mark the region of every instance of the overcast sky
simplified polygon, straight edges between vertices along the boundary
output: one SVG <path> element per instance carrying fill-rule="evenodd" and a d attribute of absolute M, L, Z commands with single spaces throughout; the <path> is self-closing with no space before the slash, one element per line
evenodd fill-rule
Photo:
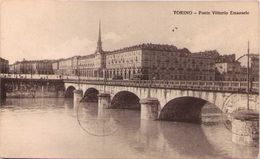
<path fill-rule="evenodd" d="M 186 47 L 192 52 L 217 49 L 221 54 L 228 54 L 235 53 L 239 56 L 247 52 L 247 41 L 250 40 L 250 46 L 252 52 L 258 53 L 258 24 L 258 3 L 254 2 L 234 2 L 230 3 L 224 2 L 192 2 L 94 2 L 62 0 L 9 0 L 1 2 L 1 57 L 8 59 L 12 63 L 17 60 L 21 60 L 24 58 L 29 60 L 36 59 L 55 59 L 77 55 L 86 55 L 95 52 L 98 30 L 98 21 L 102 20 L 102 38 L 104 50 L 111 50 L 142 43 L 150 43 L 172 44 L 180 48 Z M 250 15 L 174 15 L 173 10 L 210 11 L 216 10 L 219 11 L 249 11 Z M 179 28 L 173 32 L 172 29 L 176 27 Z"/>

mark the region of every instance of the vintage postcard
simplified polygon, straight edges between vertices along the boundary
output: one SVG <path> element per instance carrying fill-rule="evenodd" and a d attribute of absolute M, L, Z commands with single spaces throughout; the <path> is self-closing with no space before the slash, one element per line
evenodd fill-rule
<path fill-rule="evenodd" d="M 65 0 L 0 0 L 0 158 L 54 158 L 155 159 L 257 159 L 259 152 L 259 1 L 104 1 Z"/>

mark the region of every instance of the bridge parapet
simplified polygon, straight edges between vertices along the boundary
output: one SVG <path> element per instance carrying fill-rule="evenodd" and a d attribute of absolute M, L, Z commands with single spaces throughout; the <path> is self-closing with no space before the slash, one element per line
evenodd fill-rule
<path fill-rule="evenodd" d="M 47 75 L 30 75 L 26 74 L 22 75 L 4 74 L 0 74 L 0 78 L 8 79 L 27 80 L 31 79 L 32 80 L 62 80 L 67 83 L 79 83 L 84 84 L 105 85 L 118 86 L 137 87 L 150 88 L 148 87 L 155 88 L 173 89 L 190 90 L 196 90 L 211 91 L 226 92 L 230 92 L 247 93 L 247 81 L 185 81 L 179 80 L 181 81 L 173 80 L 118 80 L 106 80 L 99 78 L 101 79 L 89 79 L 81 77 L 73 76 L 69 76 Z M 250 85 L 250 93 L 253 94 L 258 94 L 259 92 L 259 82 L 251 82 Z"/>
<path fill-rule="evenodd" d="M 105 80 L 107 81 L 101 80 L 83 80 L 79 83 L 84 84 L 102 85 L 119 86 L 134 87 L 149 88 L 158 88 L 169 89 L 190 90 L 196 90 L 211 91 L 224 92 L 247 93 L 247 82 L 245 81 L 241 82 L 237 81 L 184 81 L 162 80 L 152 80 L 154 81 L 146 80 Z M 252 94 L 258 94 L 259 92 L 259 82 L 253 82 L 251 83 L 250 92 Z M 80 81 L 76 80 L 64 79 L 65 84 L 66 83 L 77 83 Z"/>

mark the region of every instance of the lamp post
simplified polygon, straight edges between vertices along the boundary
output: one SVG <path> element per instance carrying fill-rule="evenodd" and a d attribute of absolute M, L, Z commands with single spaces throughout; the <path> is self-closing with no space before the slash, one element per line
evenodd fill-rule
<path fill-rule="evenodd" d="M 249 51 L 250 53 L 249 48 L 249 40 L 248 42 L 247 57 L 247 110 L 249 110 L 249 100 L 250 86 L 250 77 L 249 70 L 250 72 L 249 67 Z"/>
<path fill-rule="evenodd" d="M 150 80 L 150 82 L 148 92 L 148 98 L 152 97 L 151 96 L 150 91 L 151 91 L 151 87 L 154 79 L 155 81 L 156 78 L 158 73 L 156 72 L 154 72 L 151 77 Z"/>
<path fill-rule="evenodd" d="M 80 71 L 78 67 L 76 73 L 78 77 L 78 87 L 80 90 Z"/>
<path fill-rule="evenodd" d="M 249 42 L 248 40 L 248 45 L 247 54 L 245 54 L 239 57 L 236 61 L 238 61 L 242 58 L 246 56 L 247 56 L 247 110 L 249 110 L 249 101 L 250 87 L 250 81 L 251 83 L 250 76 L 250 49 L 249 45 L 250 47 Z"/>
<path fill-rule="evenodd" d="M 247 103 L 246 110 L 241 111 L 237 112 L 233 115 L 232 125 L 232 140 L 233 142 L 241 145 L 258 146 L 259 144 L 259 111 L 249 110 L 249 103 L 250 83 L 250 61 L 249 63 L 250 57 L 249 59 L 250 53 L 249 46 L 249 42 L 248 40 L 248 45 L 247 54 L 243 56 L 247 56 Z"/>
<path fill-rule="evenodd" d="M 13 65 L 13 76 L 15 79 L 15 62 Z"/>
<path fill-rule="evenodd" d="M 31 73 L 31 79 L 32 77 L 32 64 L 31 67 L 31 71 L 30 69 Z"/>
<path fill-rule="evenodd" d="M 78 76 L 78 89 L 80 89 L 80 72 L 79 63 L 79 59 L 80 58 L 76 57 L 76 73 L 75 71 L 77 78 Z"/>
<path fill-rule="evenodd" d="M 103 73 L 104 87 L 104 94 L 106 91 L 106 81 L 107 79 L 106 74 L 106 70 L 107 69 L 103 68 Z"/>

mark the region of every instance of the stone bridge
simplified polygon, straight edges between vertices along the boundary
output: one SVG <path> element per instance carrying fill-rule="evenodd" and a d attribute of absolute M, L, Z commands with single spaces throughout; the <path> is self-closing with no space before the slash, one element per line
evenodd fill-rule
<path fill-rule="evenodd" d="M 82 80 L 80 81 L 76 79 L 57 79 L 56 75 L 53 79 L 38 76 L 37 78 L 0 78 L 1 90 L 0 89 L 1 99 L 5 98 L 6 94 L 17 96 L 17 91 L 20 97 L 73 97 L 76 93 L 75 100 L 82 100 L 86 99 L 92 101 L 97 101 L 99 98 L 99 106 L 110 108 L 141 109 L 141 117 L 157 119 L 168 120 L 195 121 L 200 119 L 202 109 L 209 103 L 225 113 L 233 112 L 235 110 L 247 108 L 247 82 L 242 82 L 202 81 L 160 81 L 156 80 L 152 81 L 138 80 L 124 81 L 126 80 Z M 250 83 L 249 109 L 258 111 L 259 99 L 258 82 Z"/>
<path fill-rule="evenodd" d="M 78 83 L 76 80 L 64 80 L 65 86 L 66 94 L 72 96 L 72 92 L 76 93 L 78 100 L 84 99 L 88 94 L 93 93 L 97 95 L 99 94 L 99 105 L 102 104 L 107 108 L 116 108 L 137 109 L 141 107 L 141 118 L 149 118 L 182 121 L 195 121 L 200 120 L 201 110 L 206 103 L 210 103 L 216 106 L 220 110 L 225 113 L 232 112 L 235 110 L 247 108 L 247 90 L 243 89 L 243 87 L 230 87 L 234 82 L 229 85 L 222 83 L 221 87 L 213 82 L 214 86 L 208 86 L 206 81 L 198 85 L 188 82 L 180 84 L 177 86 L 171 83 L 162 82 L 160 85 L 152 81 L 87 81 Z M 249 96 L 249 109 L 258 111 L 259 97 L 256 86 Z"/>

